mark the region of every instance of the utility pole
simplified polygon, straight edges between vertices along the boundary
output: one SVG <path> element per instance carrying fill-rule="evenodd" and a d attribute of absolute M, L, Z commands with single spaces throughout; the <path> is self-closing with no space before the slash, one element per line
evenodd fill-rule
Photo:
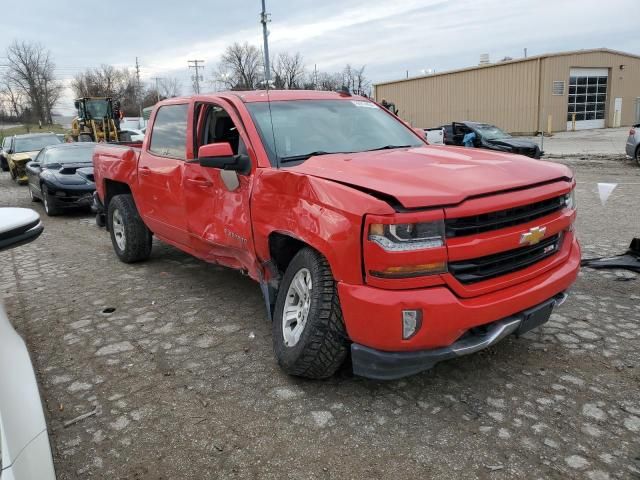
<path fill-rule="evenodd" d="M 155 88 L 156 90 L 157 100 L 159 103 L 160 99 L 159 84 L 160 77 L 154 77 L 152 78 L 155 82 Z"/>
<path fill-rule="evenodd" d="M 192 78 L 194 82 L 194 89 L 196 94 L 200 94 L 200 83 L 201 78 L 199 74 L 199 69 L 204 69 L 204 65 L 205 61 L 203 60 L 188 60 L 189 68 L 195 68 L 195 74 Z"/>
<path fill-rule="evenodd" d="M 270 67 L 268 39 L 269 31 L 268 33 L 267 25 L 270 21 L 269 15 L 266 10 L 265 0 L 262 0 L 262 4 L 261 21 L 263 28 L 264 55 L 265 75 L 265 80 L 268 90 L 271 77 L 270 72 Z"/>
<path fill-rule="evenodd" d="M 141 91 L 140 70 L 140 66 L 138 61 L 138 57 L 136 57 L 136 75 L 137 81 L 136 96 L 138 101 L 139 107 L 139 116 L 141 117 L 143 116 L 142 111 L 142 98 Z"/>

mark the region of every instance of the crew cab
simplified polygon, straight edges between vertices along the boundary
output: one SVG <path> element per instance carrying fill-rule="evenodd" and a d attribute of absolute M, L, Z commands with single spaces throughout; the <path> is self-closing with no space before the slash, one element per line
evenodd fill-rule
<path fill-rule="evenodd" d="M 156 105 L 141 148 L 105 144 L 97 145 L 93 156 L 98 224 L 106 224 L 116 254 L 122 262 L 136 262 L 150 257 L 153 236 L 203 260 L 241 270 L 259 283 L 272 324 L 274 351 L 279 365 L 289 374 L 313 378 L 330 377 L 350 355 L 355 374 L 378 379 L 395 379 L 427 369 L 440 361 L 480 350 L 511 334 L 521 334 L 547 321 L 553 308 L 563 302 L 579 271 L 580 249 L 573 226 L 576 215 L 573 174 L 567 167 L 495 151 L 428 145 L 423 136 L 373 101 L 343 92 L 289 91 L 255 91 L 222 93 L 164 100 Z"/>

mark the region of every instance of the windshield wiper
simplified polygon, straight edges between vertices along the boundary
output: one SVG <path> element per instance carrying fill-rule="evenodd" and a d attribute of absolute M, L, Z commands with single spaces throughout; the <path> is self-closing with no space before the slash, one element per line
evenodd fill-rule
<path fill-rule="evenodd" d="M 385 146 L 368 150 L 365 150 L 369 152 L 374 151 L 385 150 L 390 149 L 409 148 L 413 146 L 411 145 L 387 145 Z"/>
<path fill-rule="evenodd" d="M 342 152 L 334 152 L 320 151 L 316 151 L 310 153 L 299 155 L 284 157 L 280 157 L 280 163 L 286 163 L 290 162 L 306 160 L 311 157 L 314 156 L 326 155 L 336 153 L 344 153 Z"/>

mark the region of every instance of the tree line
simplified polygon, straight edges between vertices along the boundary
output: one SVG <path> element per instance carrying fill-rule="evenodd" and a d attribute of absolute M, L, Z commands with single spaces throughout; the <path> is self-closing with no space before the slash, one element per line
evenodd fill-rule
<path fill-rule="evenodd" d="M 52 123 L 52 111 L 60 99 L 65 87 L 56 76 L 56 67 L 50 51 L 41 44 L 15 40 L 6 50 L 6 65 L 0 76 L 0 119 L 39 123 Z M 128 116 L 137 116 L 142 108 L 153 105 L 159 100 L 179 96 L 183 87 L 176 77 L 158 78 L 151 82 L 141 82 L 133 69 L 104 64 L 96 68 L 89 68 L 75 75 L 69 85 L 76 97 L 110 97 L 120 102 L 121 111 Z M 371 82 L 365 77 L 365 66 L 358 67 L 348 64 L 340 71 L 334 72 L 319 71 L 307 67 L 300 53 L 280 52 L 271 59 L 271 81 L 268 87 L 279 89 L 306 89 L 332 91 L 346 87 L 355 93 L 369 95 L 371 90 Z M 213 90 L 252 90 L 266 87 L 264 60 L 261 49 L 248 43 L 234 43 L 226 48 L 206 81 Z"/>
<path fill-rule="evenodd" d="M 333 91 L 345 87 L 356 93 L 369 96 L 371 91 L 371 83 L 365 75 L 365 65 L 358 67 L 348 64 L 340 72 L 330 72 L 318 71 L 315 67 L 312 71 L 306 66 L 303 58 L 300 53 L 291 54 L 283 51 L 270 60 L 272 87 L 278 89 L 303 89 Z M 251 90 L 265 87 L 265 77 L 264 58 L 260 49 L 248 43 L 235 43 L 226 48 L 217 66 L 213 71 L 209 82 L 217 89 L 244 90 Z"/>

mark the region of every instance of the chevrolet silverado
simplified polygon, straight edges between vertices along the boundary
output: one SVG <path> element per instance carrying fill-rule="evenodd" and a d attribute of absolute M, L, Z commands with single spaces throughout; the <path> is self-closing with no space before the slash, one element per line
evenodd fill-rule
<path fill-rule="evenodd" d="M 275 356 L 282 369 L 292 375 L 321 379 L 332 375 L 350 355 L 354 373 L 371 378 L 394 379 L 428 369 L 440 361 L 478 351 L 512 334 L 520 335 L 546 322 L 553 308 L 563 302 L 579 271 L 580 249 L 573 228 L 576 215 L 573 174 L 567 167 L 495 151 L 429 145 L 421 134 L 372 101 L 344 92 L 289 91 L 225 92 L 166 100 L 156 104 L 141 148 L 105 144 L 97 146 L 93 156 L 96 190 L 97 222 L 109 230 L 114 250 L 122 262 L 136 262 L 150 257 L 153 236 L 203 260 L 241 270 L 259 283 L 272 326 Z"/>

